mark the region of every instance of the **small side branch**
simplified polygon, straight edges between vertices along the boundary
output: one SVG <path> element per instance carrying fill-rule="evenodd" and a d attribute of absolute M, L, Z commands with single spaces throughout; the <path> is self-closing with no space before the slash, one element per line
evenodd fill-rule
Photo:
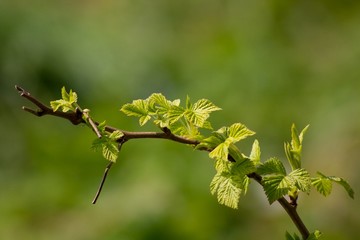
<path fill-rule="evenodd" d="M 62 118 L 69 120 L 72 124 L 77 125 L 81 123 L 84 123 L 84 120 L 82 118 L 82 113 L 81 111 L 71 112 L 67 112 L 55 111 L 55 112 L 49 107 L 39 101 L 28 92 L 22 88 L 16 85 L 15 87 L 18 91 L 20 95 L 36 105 L 39 109 L 36 110 L 23 106 L 22 109 L 36 116 L 40 117 L 46 115 L 50 115 Z"/>
<path fill-rule="evenodd" d="M 96 127 L 100 124 L 96 124 L 92 119 L 89 114 L 89 111 L 91 110 L 85 109 L 83 110 L 83 114 L 85 118 L 85 119 L 90 125 L 93 130 L 97 136 L 99 138 L 103 137 L 102 136 L 98 128 Z"/>
<path fill-rule="evenodd" d="M 114 162 L 110 162 L 105 169 L 101 182 L 94 198 L 92 202 L 92 204 L 95 204 L 97 201 L 98 197 L 99 197 L 102 190 L 102 189 L 107 177 L 107 175 L 113 163 Z"/>

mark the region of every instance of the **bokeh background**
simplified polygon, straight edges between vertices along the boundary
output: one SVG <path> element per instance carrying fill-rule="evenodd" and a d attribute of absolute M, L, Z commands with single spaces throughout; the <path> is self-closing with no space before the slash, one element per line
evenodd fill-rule
<path fill-rule="evenodd" d="M 346 178 L 359 194 L 360 129 L 360 2 L 355 0 L 290 1 L 286 0 L 193 0 L 171 1 L 164 0 L 44 1 L 0 0 L 0 7 L 0 211 L 0 239 L 40 239 L 110 240 L 171 239 L 218 240 L 247 239 L 284 239 L 284 231 L 297 232 L 289 218 L 276 202 L 270 207 L 258 183 L 251 184 L 248 194 L 241 199 L 239 209 L 233 210 L 217 204 L 216 198 L 210 195 L 209 184 L 214 174 L 213 164 L 205 152 L 196 152 L 186 146 L 162 140 L 145 140 L 131 141 L 124 146 L 118 161 L 111 170 L 97 205 L 91 204 L 106 164 L 99 153 L 92 152 L 90 148 L 94 135 L 86 128 L 72 125 L 64 120 L 51 117 L 37 118 L 21 110 L 22 105 L 33 106 L 18 95 L 13 86 L 17 83 L 46 103 L 59 97 L 62 85 L 77 91 L 81 107 L 91 109 L 94 119 L 128 130 L 157 130 L 150 126 L 140 129 L 135 118 L 127 118 L 118 111 L 121 105 L 138 98 L 145 98 L 153 92 L 161 92 L 170 99 L 190 97 L 194 100 L 207 97 L 224 110 L 211 116 L 214 129 L 240 121 L 256 132 L 257 136 L 240 144 L 244 152 L 249 152 L 252 141 L 256 138 L 260 141 L 263 161 L 274 155 L 284 159 L 283 142 L 289 140 L 290 125 L 295 122 L 299 129 L 310 123 L 304 145 L 304 166 L 314 175 L 317 170 Z M 332 196 L 325 198 L 314 191 L 310 196 L 302 195 L 299 200 L 299 213 L 311 231 L 319 229 L 325 233 L 325 239 L 359 239 L 359 201 L 350 199 L 340 186 L 334 186 Z"/>

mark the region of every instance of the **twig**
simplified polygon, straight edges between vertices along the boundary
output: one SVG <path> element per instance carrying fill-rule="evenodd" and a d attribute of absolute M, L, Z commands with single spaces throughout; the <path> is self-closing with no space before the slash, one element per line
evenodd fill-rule
<path fill-rule="evenodd" d="M 89 123 L 91 127 L 99 139 L 100 138 L 102 137 L 102 136 L 97 127 L 98 123 L 97 125 L 92 119 L 89 114 L 90 110 L 88 109 L 84 109 L 83 112 L 83 116 L 84 114 L 85 118 Z"/>
<path fill-rule="evenodd" d="M 18 91 L 20 95 L 21 96 L 27 99 L 34 104 L 40 109 L 34 110 L 24 106 L 23 105 L 22 109 L 36 116 L 41 117 L 45 115 L 50 115 L 62 118 L 69 120 L 72 124 L 77 125 L 85 122 L 82 118 L 82 113 L 81 111 L 71 112 L 54 111 L 49 107 L 45 105 L 39 101 L 28 92 L 26 91 L 22 88 L 16 85 L 15 87 Z"/>
<path fill-rule="evenodd" d="M 107 177 L 107 175 L 113 163 L 114 162 L 109 162 L 109 163 L 105 169 L 101 182 L 94 198 L 92 202 L 92 204 L 95 204 L 100 194 L 105 181 Z"/>

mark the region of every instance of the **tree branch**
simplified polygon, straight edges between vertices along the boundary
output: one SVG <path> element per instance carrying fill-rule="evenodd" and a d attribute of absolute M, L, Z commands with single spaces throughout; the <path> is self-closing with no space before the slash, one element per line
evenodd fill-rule
<path fill-rule="evenodd" d="M 46 115 L 51 115 L 69 120 L 72 124 L 77 125 L 81 123 L 86 123 L 82 117 L 82 115 L 88 113 L 77 109 L 76 112 L 68 112 L 54 111 L 50 108 L 42 103 L 22 88 L 18 86 L 14 87 L 19 91 L 20 95 L 36 105 L 40 109 L 34 110 L 23 106 L 22 109 L 36 116 L 40 117 Z M 132 132 L 119 129 L 106 125 L 105 130 L 109 132 L 120 131 L 124 134 L 118 141 L 119 143 L 119 148 L 127 141 L 132 139 L 151 138 L 166 139 L 181 143 L 196 146 L 201 142 L 172 134 L 168 129 L 163 129 L 163 132 Z M 297 212 L 296 205 L 289 203 L 283 196 L 277 200 L 287 213 L 301 234 L 304 240 L 308 238 L 310 234 Z M 114 162 L 110 162 L 105 169 L 100 185 L 92 203 L 95 204 L 100 194 L 108 173 L 113 163 Z M 247 175 L 249 178 L 253 179 L 262 186 L 263 185 L 261 176 L 254 172 Z M 98 137 L 102 137 L 97 130 L 98 122 L 94 121 L 87 115 L 86 116 L 90 121 L 91 126 Z M 229 161 L 235 161 L 230 155 L 229 156 Z M 201 149 L 199 150 L 212 151 L 212 149 Z"/>

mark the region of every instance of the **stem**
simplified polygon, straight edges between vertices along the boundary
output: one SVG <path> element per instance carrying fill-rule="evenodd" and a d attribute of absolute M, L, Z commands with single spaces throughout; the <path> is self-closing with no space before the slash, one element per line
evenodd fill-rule
<path fill-rule="evenodd" d="M 306 240 L 309 236 L 310 235 L 309 231 L 306 227 L 302 220 L 298 214 L 296 210 L 296 207 L 292 205 L 283 197 L 277 200 L 280 204 L 285 210 L 290 217 L 297 228 L 301 234 L 303 239 Z"/>
<path fill-rule="evenodd" d="M 114 162 L 110 162 L 105 169 L 101 182 L 94 198 L 92 202 L 92 204 L 95 204 L 101 192 L 103 186 L 107 177 L 107 175 L 113 163 Z"/>
<path fill-rule="evenodd" d="M 89 114 L 89 110 L 88 109 L 84 109 L 86 110 L 83 110 L 83 114 L 85 118 L 85 119 L 90 125 L 93 130 L 97 136 L 98 138 L 102 138 L 102 136 L 97 127 L 97 125 L 100 125 L 95 123 L 94 122 L 90 116 Z"/>

